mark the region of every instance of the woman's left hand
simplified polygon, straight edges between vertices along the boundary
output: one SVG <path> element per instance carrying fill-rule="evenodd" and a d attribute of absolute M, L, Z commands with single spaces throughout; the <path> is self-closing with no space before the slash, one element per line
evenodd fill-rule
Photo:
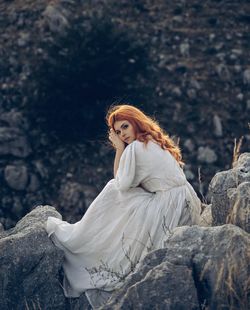
<path fill-rule="evenodd" d="M 122 150 L 123 151 L 125 147 L 125 144 L 119 137 L 115 132 L 113 129 L 114 128 L 111 128 L 109 134 L 109 139 L 112 143 L 114 147 L 118 150 Z"/>

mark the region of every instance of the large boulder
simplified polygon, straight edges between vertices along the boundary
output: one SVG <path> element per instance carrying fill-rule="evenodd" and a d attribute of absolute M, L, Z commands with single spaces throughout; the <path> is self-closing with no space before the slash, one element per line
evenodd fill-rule
<path fill-rule="evenodd" d="M 31 148 L 27 140 L 26 135 L 23 131 L 15 127 L 0 127 L 0 156 L 5 155 L 10 155 L 18 157 L 25 158 L 31 153 Z"/>
<path fill-rule="evenodd" d="M 230 201 L 230 211 L 228 216 L 227 219 L 228 222 L 236 225 L 240 227 L 249 233 L 250 233 L 250 182 L 242 182 L 238 187 L 231 190 L 228 194 Z"/>
<path fill-rule="evenodd" d="M 190 226 L 177 227 L 166 237 L 165 248 L 150 252 L 137 266 L 135 271 L 128 276 L 122 288 L 114 293 L 104 309 L 164 309 L 199 309 L 206 307 L 210 309 L 221 309 L 221 305 L 225 305 L 223 309 L 247 309 L 249 298 L 247 291 L 247 284 L 249 272 L 249 251 L 250 245 L 249 234 L 235 225 L 228 224 L 222 226 L 210 227 Z M 48 237 L 44 226 L 49 215 L 62 218 L 55 208 L 48 206 L 38 206 L 28 214 L 12 229 L 0 232 L 0 310 L 15 309 L 19 310 L 33 307 L 44 309 L 62 309 L 88 309 L 89 305 L 84 293 L 80 298 L 66 299 L 61 288 L 63 252 L 54 245 Z"/>
<path fill-rule="evenodd" d="M 249 212 L 239 211 L 239 209 L 244 208 L 245 210 L 249 209 L 249 191 L 238 188 L 242 183 L 246 182 L 250 182 L 250 153 L 244 153 L 239 156 L 238 160 L 234 164 L 233 168 L 227 171 L 223 171 L 216 174 L 211 181 L 209 187 L 209 196 L 211 196 L 213 225 L 219 225 L 229 223 L 234 217 L 228 215 L 232 212 L 233 208 L 238 210 L 238 214 L 241 213 L 241 223 L 243 222 L 248 223 Z M 238 219 L 230 223 L 239 225 L 239 221 Z M 241 227 L 245 229 L 249 224 L 240 224 Z M 245 201 L 245 204 L 240 204 L 238 200 Z M 250 185 L 245 184 L 244 189 Z M 235 195 L 237 191 L 237 200 Z M 234 208 L 235 203 L 238 205 Z M 241 198 L 238 197 L 242 194 Z M 248 208 L 247 205 L 247 200 L 248 202 Z"/>
<path fill-rule="evenodd" d="M 30 309 L 53 309 L 64 310 L 69 309 L 69 303 L 71 302 L 73 308 L 74 303 L 64 297 L 62 288 L 60 282 L 61 280 L 60 275 L 63 259 L 63 252 L 54 246 L 43 227 L 49 215 L 61 218 L 60 214 L 53 208 L 48 206 L 39 206 L 19 221 L 15 227 L 7 231 L 0 231 L 0 310 L 6 310 L 13 309 L 17 310 Z M 84 297 L 81 301 L 81 305 L 88 305 Z"/>
<path fill-rule="evenodd" d="M 213 227 L 185 226 L 175 228 L 165 244 L 165 248 L 149 253 L 141 262 L 138 266 L 136 272 L 130 275 L 122 288 L 112 296 L 110 300 L 102 309 L 165 309 L 189 309 L 249 309 L 250 303 L 250 298 L 248 288 L 250 253 L 249 254 L 250 242 L 249 235 L 239 227 L 229 224 L 221 226 Z"/>

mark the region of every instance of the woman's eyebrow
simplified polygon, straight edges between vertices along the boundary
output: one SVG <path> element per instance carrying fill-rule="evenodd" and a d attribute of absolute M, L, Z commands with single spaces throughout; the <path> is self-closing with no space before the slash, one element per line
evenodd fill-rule
<path fill-rule="evenodd" d="M 126 122 L 125 122 L 121 124 L 120 129 L 121 127 L 122 129 L 125 124 L 126 126 Z M 119 130 L 119 128 L 117 129 L 116 130 L 117 132 Z"/>

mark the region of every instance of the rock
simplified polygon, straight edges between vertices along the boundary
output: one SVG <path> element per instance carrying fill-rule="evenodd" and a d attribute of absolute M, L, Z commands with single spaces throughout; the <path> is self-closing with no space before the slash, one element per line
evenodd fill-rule
<path fill-rule="evenodd" d="M 230 193 L 228 191 L 228 195 L 230 202 L 230 210 L 226 220 L 227 223 L 231 223 L 240 227 L 249 233 L 250 233 L 250 182 L 242 182 L 236 189 L 231 189 Z"/>
<path fill-rule="evenodd" d="M 23 214 L 24 209 L 21 202 L 19 197 L 15 197 L 14 195 L 13 200 L 13 205 L 12 209 L 13 215 L 14 213 L 16 217 L 20 218 Z"/>
<path fill-rule="evenodd" d="M 203 307 L 209 309 L 220 309 L 220 305 L 224 305 L 226 309 L 243 309 L 250 302 L 247 293 L 249 252 L 250 242 L 249 234 L 237 226 L 230 224 L 214 227 L 187 226 L 177 227 L 167 236 L 162 249 L 149 252 L 136 267 L 135 271 L 126 278 L 123 287 L 113 293 L 109 302 L 102 309 L 199 309 Z M 69 308 L 60 283 L 61 277 L 61 268 L 63 261 L 63 252 L 50 241 L 44 228 L 48 216 L 61 217 L 54 207 L 47 206 L 38 206 L 28 214 L 13 228 L 0 235 L 0 247 L 3 252 L 0 262 L 0 285 L 1 291 L 0 306 L 1 310 L 15 309 L 20 310 L 35 305 L 39 309 L 45 309 L 49 303 L 52 309 L 79 309 L 73 306 Z M 75 298 L 71 302 L 80 305 L 82 310 L 89 308 L 84 293 L 81 298 Z"/>
<path fill-rule="evenodd" d="M 127 292 L 123 291 L 123 295 L 120 302 L 116 303 L 115 302 L 103 307 L 102 309 L 153 309 L 180 309 L 184 304 L 187 309 L 199 309 L 199 305 L 194 282 L 192 278 L 192 270 L 186 266 L 182 266 L 165 261 L 160 264 L 156 264 L 151 266 L 150 270 L 144 271 L 141 281 L 130 286 Z M 180 296 L 182 296 L 182 301 L 180 302 Z"/>
<path fill-rule="evenodd" d="M 192 140 L 193 139 L 187 139 L 186 141 L 185 139 L 184 145 L 188 150 L 190 152 L 194 151 L 195 146 Z"/>
<path fill-rule="evenodd" d="M 214 133 L 216 135 L 214 136 L 221 137 L 223 136 L 222 125 L 221 119 L 216 113 L 213 118 L 214 129 Z"/>
<path fill-rule="evenodd" d="M 187 90 L 187 94 L 190 99 L 195 99 L 197 96 L 196 90 L 192 88 L 190 88 Z"/>
<path fill-rule="evenodd" d="M 49 177 L 49 173 L 48 169 L 44 164 L 42 161 L 43 160 L 37 160 L 33 162 L 34 165 L 37 171 L 42 179 L 47 179 Z"/>
<path fill-rule="evenodd" d="M 226 81 L 230 81 L 231 77 L 230 71 L 229 71 L 228 67 L 224 64 L 220 64 L 216 66 L 216 71 L 219 76 L 221 80 Z"/>
<path fill-rule="evenodd" d="M 221 309 L 221 305 L 226 309 L 247 309 L 247 304 L 249 304 L 249 296 L 247 293 L 249 272 L 248 268 L 249 256 L 250 239 L 248 234 L 237 226 L 228 224 L 217 227 L 204 227 L 194 226 L 190 227 L 186 226 L 175 228 L 165 243 L 165 248 L 150 252 L 138 265 L 135 272 L 128 277 L 123 287 L 112 295 L 111 299 L 102 309 L 109 310 L 118 309 L 215 309 Z"/>
<path fill-rule="evenodd" d="M 207 205 L 205 205 L 204 209 L 201 215 L 201 219 L 200 226 L 207 227 L 213 226 L 212 225 L 212 217 L 211 204 Z"/>
<path fill-rule="evenodd" d="M 250 69 L 246 69 L 243 73 L 243 83 L 247 85 L 250 85 Z"/>
<path fill-rule="evenodd" d="M 234 69 L 236 73 L 240 73 L 242 70 L 242 66 L 240 65 L 234 65 Z"/>
<path fill-rule="evenodd" d="M 24 47 L 28 45 L 30 40 L 30 35 L 31 34 L 22 32 L 20 35 L 20 36 L 17 41 L 17 45 L 20 47 Z"/>
<path fill-rule="evenodd" d="M 82 185 L 82 188 L 84 192 L 85 200 L 86 207 L 88 208 L 90 205 L 92 203 L 99 193 L 95 187 L 86 185 Z"/>
<path fill-rule="evenodd" d="M 215 152 L 209 147 L 199 147 L 198 149 L 198 153 L 197 157 L 198 161 L 210 164 L 216 162 L 217 160 L 217 156 Z"/>
<path fill-rule="evenodd" d="M 211 42 L 215 39 L 216 35 L 213 33 L 212 32 L 209 36 L 209 41 Z"/>
<path fill-rule="evenodd" d="M 58 197 L 60 208 L 62 208 L 66 210 L 72 210 L 72 207 L 76 212 L 78 211 L 82 214 L 85 209 L 85 199 L 84 190 L 81 184 L 80 184 L 76 182 L 67 180 L 66 182 L 61 185 L 59 192 L 59 197 Z"/>
<path fill-rule="evenodd" d="M 190 51 L 190 46 L 188 42 L 184 42 L 180 44 L 180 51 L 181 55 L 185 57 L 189 57 L 190 54 L 189 49 Z"/>
<path fill-rule="evenodd" d="M 224 42 L 220 42 L 216 44 L 215 43 L 215 47 L 216 51 L 220 51 L 224 46 Z"/>
<path fill-rule="evenodd" d="M 201 84 L 195 79 L 193 77 L 190 81 L 190 86 L 195 89 L 198 90 L 202 89 L 201 88 Z"/>
<path fill-rule="evenodd" d="M 1 290 L 0 307 L 1 310 L 13 309 L 20 310 L 34 307 L 38 309 L 46 309 L 49 304 L 52 309 L 65 309 L 65 298 L 59 282 L 59 273 L 63 260 L 63 252 L 55 247 L 48 237 L 44 227 L 45 222 L 48 216 L 54 216 L 60 218 L 60 215 L 56 212 L 54 208 L 47 206 L 42 207 L 38 207 L 20 220 L 14 228 L 10 229 L 5 237 L 0 240 L 0 246 L 2 255 L 0 261 L 0 286 Z"/>
<path fill-rule="evenodd" d="M 31 152 L 31 148 L 28 142 L 26 137 L 22 131 L 17 128 L 14 128 L 0 127 L 0 156 L 5 155 L 11 155 L 19 157 L 26 158 Z"/>
<path fill-rule="evenodd" d="M 236 98 L 241 101 L 244 99 L 244 95 L 241 93 L 240 93 L 236 95 Z"/>
<path fill-rule="evenodd" d="M 66 17 L 62 12 L 59 6 L 56 7 L 51 5 L 48 5 L 45 10 L 43 14 L 47 23 L 49 27 L 52 32 L 64 33 L 69 26 L 69 23 Z"/>
<path fill-rule="evenodd" d="M 178 87 L 174 87 L 172 91 L 173 95 L 178 96 L 176 97 L 181 97 L 182 96 L 182 92 L 180 88 Z"/>
<path fill-rule="evenodd" d="M 29 126 L 28 124 L 28 120 L 25 118 L 21 112 L 14 109 L 9 110 L 11 111 L 1 113 L 0 116 L 0 121 L 4 122 L 10 127 L 17 127 L 20 129 L 24 130 L 28 130 Z"/>
<path fill-rule="evenodd" d="M 211 197 L 212 209 L 213 225 L 219 225 L 227 223 L 227 219 L 228 215 L 236 203 L 235 209 L 238 209 L 238 201 L 240 200 L 244 201 L 242 211 L 237 211 L 235 222 L 239 222 L 239 217 L 241 218 L 245 208 L 244 206 L 247 202 L 248 196 L 242 197 L 241 198 L 240 193 L 247 193 L 246 189 L 245 187 L 237 189 L 241 183 L 250 182 L 250 153 L 242 153 L 239 157 L 233 168 L 226 171 L 219 172 L 214 176 L 209 185 L 209 196 Z M 235 195 L 233 195 L 232 190 L 234 190 Z"/>
<path fill-rule="evenodd" d="M 250 98 L 248 101 L 247 99 L 247 105 L 246 103 L 247 110 L 250 110 Z"/>
<path fill-rule="evenodd" d="M 194 180 L 195 176 L 191 170 L 188 169 L 184 171 L 185 173 L 186 178 L 189 180 Z"/>
<path fill-rule="evenodd" d="M 52 206 L 38 206 L 20 220 L 13 229 L 4 231 L 0 231 L 0 247 L 1 251 L 0 264 L 0 310 L 6 310 L 13 309 L 17 310 L 30 309 L 59 309 L 57 310 L 79 309 L 79 305 L 84 309 L 89 309 L 89 304 L 84 294 L 79 298 L 68 299 L 64 296 L 61 283 L 62 279 L 62 265 L 64 256 L 63 252 L 53 244 L 53 242 L 49 239 L 44 227 L 48 216 L 53 216 L 61 219 L 61 215 Z"/>
<path fill-rule="evenodd" d="M 7 183 L 12 189 L 17 190 L 25 190 L 25 189 L 27 185 L 29 176 L 28 175 L 28 170 L 26 166 L 22 165 L 17 165 L 19 166 L 13 165 L 7 165 L 4 170 L 4 176 Z"/>
<path fill-rule="evenodd" d="M 40 186 L 40 183 L 37 177 L 34 173 L 30 173 L 29 179 L 29 183 L 27 187 L 27 191 L 34 192 L 38 190 Z"/>

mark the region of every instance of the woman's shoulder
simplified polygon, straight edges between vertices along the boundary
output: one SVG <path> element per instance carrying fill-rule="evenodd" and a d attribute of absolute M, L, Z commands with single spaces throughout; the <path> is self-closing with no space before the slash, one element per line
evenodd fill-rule
<path fill-rule="evenodd" d="M 138 140 L 135 140 L 132 142 L 128 145 L 127 145 L 125 149 L 126 153 L 134 153 L 138 154 L 144 151 L 145 150 L 145 146 L 144 142 L 142 142 Z"/>
<path fill-rule="evenodd" d="M 160 147 L 158 143 L 156 141 L 152 140 L 150 140 L 146 143 L 138 140 L 135 140 L 126 147 L 136 152 L 136 153 L 147 152 L 151 152 L 149 151 L 156 147 Z"/>

